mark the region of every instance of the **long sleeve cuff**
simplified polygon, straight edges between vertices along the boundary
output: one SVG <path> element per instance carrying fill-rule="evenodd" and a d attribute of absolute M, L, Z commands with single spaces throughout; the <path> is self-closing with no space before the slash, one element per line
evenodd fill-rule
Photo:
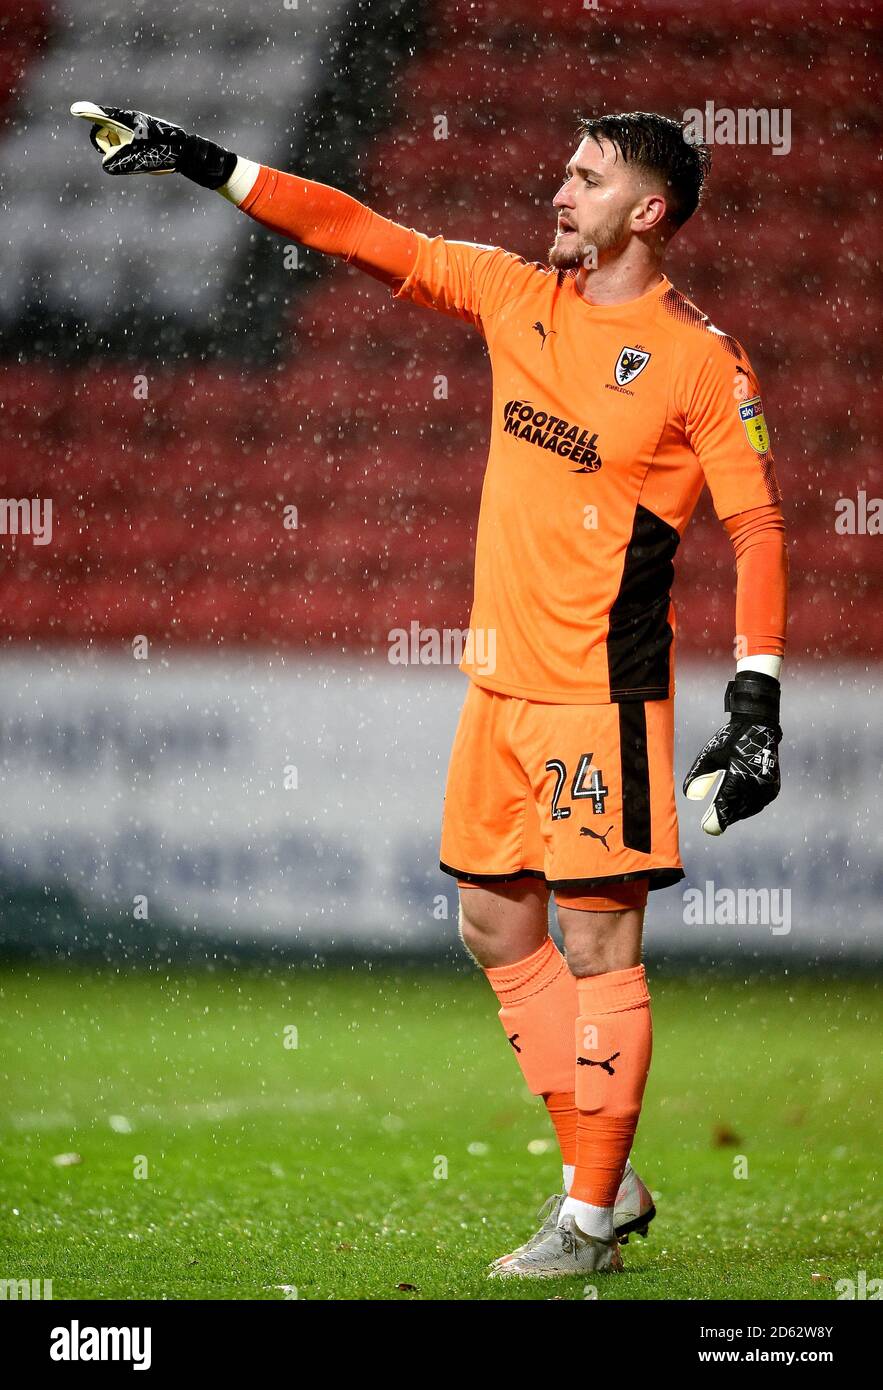
<path fill-rule="evenodd" d="M 724 524 L 733 544 L 737 570 L 736 615 L 736 645 L 737 669 L 756 669 L 778 678 L 778 670 L 772 670 L 773 661 L 764 660 L 761 665 L 753 664 L 758 658 L 776 658 L 780 669 L 785 647 L 788 572 L 784 519 L 778 504 L 753 509 L 728 518 Z"/>

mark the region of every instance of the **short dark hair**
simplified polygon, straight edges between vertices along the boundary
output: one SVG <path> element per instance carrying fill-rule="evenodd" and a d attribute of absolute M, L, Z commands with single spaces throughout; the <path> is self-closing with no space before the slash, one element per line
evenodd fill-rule
<path fill-rule="evenodd" d="M 600 145 L 602 139 L 612 143 L 625 161 L 661 175 L 669 192 L 668 218 L 678 229 L 695 211 L 699 204 L 704 184 L 711 167 L 711 150 L 706 144 L 690 142 L 685 136 L 686 124 L 655 113 L 629 112 L 588 118 L 579 116 L 577 133 L 580 139 L 593 138 Z"/>

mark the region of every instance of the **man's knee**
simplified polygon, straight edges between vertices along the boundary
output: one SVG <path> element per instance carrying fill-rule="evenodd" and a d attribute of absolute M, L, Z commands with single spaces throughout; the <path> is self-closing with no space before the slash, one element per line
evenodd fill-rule
<path fill-rule="evenodd" d="M 460 884 L 459 932 L 465 947 L 476 962 L 483 967 L 514 962 L 528 955 L 540 945 L 548 932 L 548 891 L 541 881 L 528 878 L 486 887 Z"/>
<path fill-rule="evenodd" d="M 499 942 L 504 940 L 512 925 L 512 915 L 505 902 L 501 905 L 492 892 L 476 887 L 469 887 L 460 885 L 459 933 L 466 950 L 478 964 L 482 965 L 489 949 L 493 950 Z"/>
<path fill-rule="evenodd" d="M 477 964 L 481 964 L 476 954 L 476 949 L 480 950 L 481 944 L 485 937 L 485 933 L 480 921 L 476 921 L 470 913 L 470 909 L 464 901 L 465 896 L 461 891 L 459 910 L 459 932 L 460 938 L 467 952 Z"/>
<path fill-rule="evenodd" d="M 644 908 L 625 908 L 602 911 L 566 909 L 558 905 L 558 918 L 562 933 L 568 966 L 574 977 L 583 978 L 629 968 L 640 964 Z"/>

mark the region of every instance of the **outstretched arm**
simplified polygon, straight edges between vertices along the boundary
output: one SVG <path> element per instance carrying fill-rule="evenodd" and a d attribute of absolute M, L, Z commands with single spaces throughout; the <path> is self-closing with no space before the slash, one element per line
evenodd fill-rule
<path fill-rule="evenodd" d="M 389 285 L 405 280 L 415 264 L 418 246 L 416 232 L 379 215 L 354 198 L 333 187 L 239 158 L 231 178 L 217 190 L 261 224 L 273 231 L 291 237 L 306 246 L 338 257 Z"/>
<path fill-rule="evenodd" d="M 386 219 L 338 189 L 247 160 L 175 125 L 139 111 L 80 102 L 71 107 L 72 114 L 92 122 L 90 137 L 109 175 L 180 173 L 205 188 L 216 190 L 266 227 L 320 251 L 340 257 L 388 285 L 395 296 L 469 323 L 485 335 L 489 319 L 528 286 L 539 270 L 515 253 L 490 245 L 433 237 Z"/>
<path fill-rule="evenodd" d="M 133 110 L 79 102 L 72 106 L 71 113 L 93 123 L 89 138 L 102 155 L 103 170 L 111 175 L 158 174 L 177 172 L 203 187 L 216 190 L 269 229 L 292 237 L 307 246 L 341 258 L 392 286 L 405 281 L 415 264 L 418 252 L 418 233 L 385 218 L 338 189 L 254 163 L 164 120 Z"/>

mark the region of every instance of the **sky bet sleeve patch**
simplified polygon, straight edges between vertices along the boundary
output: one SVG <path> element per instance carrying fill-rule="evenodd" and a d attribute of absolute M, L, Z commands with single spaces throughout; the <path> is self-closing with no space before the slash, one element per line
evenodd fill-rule
<path fill-rule="evenodd" d="M 760 395 L 740 403 L 739 409 L 740 416 L 750 445 L 759 454 L 765 454 L 770 449 L 770 440 Z"/>

